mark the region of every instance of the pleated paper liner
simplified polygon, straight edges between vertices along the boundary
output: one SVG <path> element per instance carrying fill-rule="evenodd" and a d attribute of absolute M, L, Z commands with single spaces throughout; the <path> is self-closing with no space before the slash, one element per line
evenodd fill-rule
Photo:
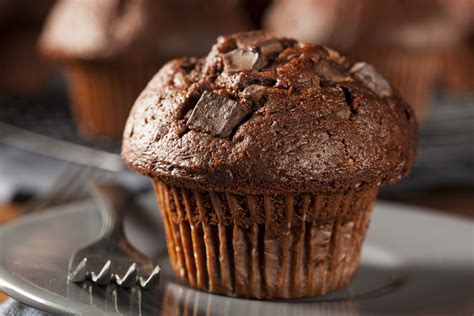
<path fill-rule="evenodd" d="M 440 75 L 441 86 L 444 92 L 446 92 L 451 95 L 474 95 L 474 45 L 467 45 L 451 49 L 445 53 L 443 61 L 443 69 Z"/>
<path fill-rule="evenodd" d="M 0 51 L 0 93 L 5 94 L 22 95 L 33 96 L 42 94 L 47 89 L 52 77 L 52 68 L 50 64 L 40 56 L 36 48 L 38 33 L 36 30 L 27 30 L 21 31 L 19 30 L 7 35 L 2 33 L 2 48 Z"/>
<path fill-rule="evenodd" d="M 100 136 L 117 139 L 121 137 L 130 110 L 139 94 L 145 87 L 147 83 L 160 68 L 156 65 L 140 66 L 142 67 L 110 64 L 80 62 L 67 65 L 66 71 L 72 99 L 72 107 L 74 116 L 80 130 L 86 134 L 94 136 Z"/>
<path fill-rule="evenodd" d="M 291 298 L 321 295 L 349 284 L 358 267 L 362 243 L 367 229 L 372 208 L 376 198 L 378 187 L 327 194 L 247 195 L 199 191 L 169 186 L 154 180 L 154 187 L 164 219 L 170 262 L 177 275 L 191 286 L 209 292 L 249 298 Z"/>

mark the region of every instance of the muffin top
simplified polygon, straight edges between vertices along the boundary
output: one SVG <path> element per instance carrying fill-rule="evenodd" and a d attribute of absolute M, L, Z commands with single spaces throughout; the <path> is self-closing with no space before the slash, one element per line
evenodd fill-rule
<path fill-rule="evenodd" d="M 334 191 L 395 182 L 408 173 L 414 161 L 417 142 L 417 125 L 412 110 L 371 66 L 362 62 L 352 64 L 334 51 L 322 46 L 300 43 L 292 39 L 275 37 L 265 32 L 246 32 L 218 38 L 206 58 L 184 58 L 170 61 L 158 72 L 138 98 L 131 112 L 124 132 L 122 158 L 133 169 L 142 174 L 172 185 L 208 190 L 250 194 L 272 194 L 290 192 Z"/>
<path fill-rule="evenodd" d="M 36 29 L 42 25 L 50 9 L 53 4 L 53 0 L 29 1 L 31 0 L 0 0 L 0 32 L 20 32 L 30 28 Z"/>
<path fill-rule="evenodd" d="M 96 60 L 106 58 L 120 58 L 125 55 L 131 60 L 139 61 L 145 58 L 166 58 L 165 60 L 186 54 L 204 55 L 219 33 L 246 29 L 247 23 L 234 0 L 208 0 L 204 9 L 201 1 L 194 0 L 185 2 L 169 0 L 60 0 L 53 8 L 45 26 L 40 43 L 42 51 L 51 58 L 66 59 Z"/>

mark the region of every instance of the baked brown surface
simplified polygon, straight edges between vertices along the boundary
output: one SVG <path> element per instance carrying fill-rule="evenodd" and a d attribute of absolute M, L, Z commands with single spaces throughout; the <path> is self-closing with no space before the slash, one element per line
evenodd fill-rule
<path fill-rule="evenodd" d="M 417 125 L 412 110 L 371 66 L 364 63 L 352 64 L 335 52 L 322 46 L 300 43 L 291 39 L 277 38 L 263 32 L 247 32 L 221 37 L 205 59 L 185 58 L 171 61 L 153 78 L 134 105 L 124 133 L 122 155 L 125 162 L 136 171 L 169 184 L 189 188 L 250 194 L 331 191 L 336 191 L 376 184 L 390 184 L 407 175 L 414 161 L 417 142 Z"/>

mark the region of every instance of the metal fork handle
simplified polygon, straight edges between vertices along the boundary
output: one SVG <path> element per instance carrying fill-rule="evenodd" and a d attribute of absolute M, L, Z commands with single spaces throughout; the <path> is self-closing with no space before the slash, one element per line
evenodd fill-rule
<path fill-rule="evenodd" d="M 102 220 L 102 227 L 99 235 L 99 239 L 109 238 L 120 239 L 124 237 L 123 224 L 124 212 L 131 196 L 128 191 L 121 186 L 114 184 L 108 184 L 97 182 L 91 184 L 91 193 L 99 207 Z"/>
<path fill-rule="evenodd" d="M 99 207 L 99 209 L 102 219 L 102 227 L 97 240 L 114 240 L 118 247 L 125 251 L 128 255 L 136 260 L 140 260 L 143 262 L 147 262 L 148 268 L 153 269 L 154 265 L 153 261 L 144 255 L 133 246 L 129 242 L 125 235 L 123 223 L 125 210 L 131 208 L 137 207 L 133 200 L 132 194 L 125 188 L 117 184 L 94 182 L 91 189 L 91 193 Z"/>

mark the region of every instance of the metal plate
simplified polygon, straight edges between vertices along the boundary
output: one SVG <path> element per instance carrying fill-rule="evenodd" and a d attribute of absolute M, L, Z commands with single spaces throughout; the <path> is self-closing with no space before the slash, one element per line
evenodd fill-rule
<path fill-rule="evenodd" d="M 157 291 L 124 290 L 111 286 L 103 288 L 88 284 L 80 285 L 66 283 L 66 271 L 69 258 L 74 249 L 81 247 L 94 239 L 100 228 L 99 215 L 93 203 L 85 202 L 27 216 L 0 229 L 0 289 L 20 301 L 46 311 L 58 313 L 99 314 L 113 314 L 214 315 L 314 315 L 321 312 L 327 315 L 338 314 L 399 313 L 422 314 L 430 313 L 443 314 L 473 313 L 474 309 L 474 292 L 473 223 L 466 220 L 443 216 L 406 206 L 394 204 L 378 203 L 374 212 L 370 230 L 365 242 L 360 270 L 348 288 L 317 298 L 286 301 L 264 301 L 246 300 L 204 293 L 190 288 L 176 279 L 169 266 L 160 217 L 152 196 L 144 198 L 145 209 L 131 212 L 126 224 L 126 230 L 132 242 L 147 254 L 157 257 L 163 267 L 162 282 Z"/>

